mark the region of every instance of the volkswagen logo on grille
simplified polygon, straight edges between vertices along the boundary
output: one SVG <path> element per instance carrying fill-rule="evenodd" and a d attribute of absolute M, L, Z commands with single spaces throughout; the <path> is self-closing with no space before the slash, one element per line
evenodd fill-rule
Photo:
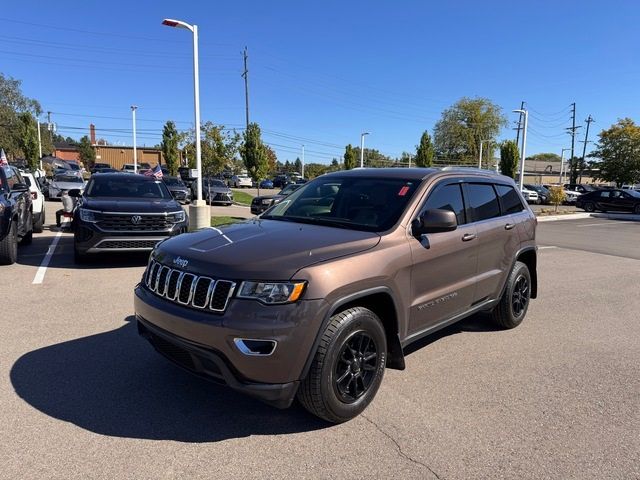
<path fill-rule="evenodd" d="M 135 225 L 139 224 L 141 222 L 142 218 L 140 215 L 133 215 L 131 218 L 131 223 Z"/>

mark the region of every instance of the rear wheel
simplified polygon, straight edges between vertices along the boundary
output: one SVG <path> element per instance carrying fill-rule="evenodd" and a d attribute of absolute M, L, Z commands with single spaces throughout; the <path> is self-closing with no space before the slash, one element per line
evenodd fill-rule
<path fill-rule="evenodd" d="M 42 233 L 43 231 L 43 226 L 44 222 L 45 212 L 44 207 L 42 211 L 40 214 L 34 224 L 33 231 L 36 233 Z"/>
<path fill-rule="evenodd" d="M 634 208 L 634 214 L 639 215 L 640 215 L 640 204 L 636 204 Z"/>
<path fill-rule="evenodd" d="M 492 312 L 492 316 L 495 323 L 502 328 L 509 329 L 517 327 L 523 320 L 528 309 L 531 292 L 531 278 L 529 270 L 526 264 L 517 261 L 514 266 L 512 271 L 508 278 L 506 287 L 502 297 L 497 305 Z"/>
<path fill-rule="evenodd" d="M 33 220 L 34 220 L 33 215 L 34 214 L 30 213 L 30 216 L 27 222 L 27 225 L 29 229 L 22 238 L 20 242 L 20 245 L 29 245 L 31 244 L 33 239 L 34 225 Z"/>
<path fill-rule="evenodd" d="M 322 337 L 309 372 L 299 388 L 297 396 L 301 404 L 311 413 L 329 422 L 338 423 L 348 421 L 361 413 L 373 399 L 382 381 L 386 362 L 387 349 L 385 332 L 381 322 L 375 313 L 363 307 L 354 307 L 334 315 L 331 319 Z"/>
<path fill-rule="evenodd" d="M 595 211 L 595 204 L 592 202 L 586 202 L 583 207 L 586 212 L 590 212 L 590 213 Z"/>
<path fill-rule="evenodd" d="M 12 221 L 10 224 L 9 230 L 5 236 L 0 242 L 0 264 L 5 265 L 9 265 L 14 264 L 17 260 L 17 247 L 18 243 L 17 238 L 17 230 L 16 223 Z"/>

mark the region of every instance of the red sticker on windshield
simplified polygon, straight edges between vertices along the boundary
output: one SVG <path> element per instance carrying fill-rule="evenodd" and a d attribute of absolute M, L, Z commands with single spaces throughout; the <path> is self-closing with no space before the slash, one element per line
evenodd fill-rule
<path fill-rule="evenodd" d="M 405 196 L 409 190 L 409 187 L 407 186 L 403 186 L 400 190 L 398 194 L 398 196 Z"/>

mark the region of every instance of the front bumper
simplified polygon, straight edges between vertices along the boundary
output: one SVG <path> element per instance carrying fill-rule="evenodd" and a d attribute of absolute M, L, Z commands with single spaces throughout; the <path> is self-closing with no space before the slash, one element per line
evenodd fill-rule
<path fill-rule="evenodd" d="M 161 241 L 169 237 L 186 232 L 188 228 L 188 222 L 177 224 L 169 231 L 163 232 L 106 232 L 101 230 L 91 223 L 79 221 L 77 214 L 74 220 L 75 227 L 74 244 L 77 251 L 81 254 L 87 254 L 107 252 L 124 252 L 151 251 Z"/>
<path fill-rule="evenodd" d="M 149 340 L 155 349 L 173 362 L 195 374 L 253 396 L 280 408 L 287 408 L 294 398 L 305 367 L 328 307 L 324 300 L 309 300 L 287 305 L 267 306 L 254 301 L 232 298 L 224 314 L 194 310 L 166 300 L 152 293 L 144 286 L 138 285 L 135 290 L 134 306 L 140 334 Z M 277 342 L 275 350 L 269 355 L 248 355 L 240 350 L 234 341 L 238 338 L 271 340 Z"/>

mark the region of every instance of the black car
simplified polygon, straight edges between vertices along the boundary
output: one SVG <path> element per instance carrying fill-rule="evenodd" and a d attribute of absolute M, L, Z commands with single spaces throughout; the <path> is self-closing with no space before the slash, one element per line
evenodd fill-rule
<path fill-rule="evenodd" d="M 178 177 L 168 176 L 163 176 L 163 181 L 175 199 L 182 204 L 186 204 L 191 202 L 191 192 L 190 188 L 186 186 L 182 179 Z"/>
<path fill-rule="evenodd" d="M 14 264 L 17 260 L 17 250 L 18 242 L 22 245 L 31 243 L 33 231 L 33 216 L 32 199 L 28 186 L 15 166 L 0 166 L 0 265 Z"/>
<path fill-rule="evenodd" d="M 96 162 L 90 170 L 92 174 L 103 170 L 104 169 L 110 169 L 112 168 L 110 164 L 106 163 L 102 163 Z"/>
<path fill-rule="evenodd" d="M 223 180 L 216 178 L 204 178 L 203 183 L 203 197 L 207 203 L 211 204 L 215 203 L 219 203 L 227 205 L 231 205 L 233 202 L 233 193 L 229 187 L 225 184 Z"/>
<path fill-rule="evenodd" d="M 80 197 L 74 215 L 74 253 L 76 262 L 82 263 L 89 254 L 119 251 L 151 251 L 157 243 L 171 236 L 186 232 L 188 225 L 188 218 L 181 206 L 173 197 L 163 182 L 152 177 L 140 175 L 124 175 L 120 173 L 95 175 L 91 178 L 82 195 L 76 190 L 69 191 L 70 196 Z"/>
<path fill-rule="evenodd" d="M 598 190 L 599 189 L 594 186 L 587 184 L 564 184 L 564 189 L 567 190 L 574 191 L 578 192 L 582 194 L 598 191 Z"/>
<path fill-rule="evenodd" d="M 597 210 L 603 211 L 629 211 L 634 213 L 640 215 L 640 192 L 629 190 L 612 189 L 608 190 L 602 190 L 586 193 L 578 197 L 576 203 L 576 207 L 583 209 L 587 212 L 593 212 Z"/>
<path fill-rule="evenodd" d="M 285 187 L 279 192 L 275 195 L 263 196 L 254 197 L 251 204 L 251 213 L 256 215 L 262 213 L 272 206 L 276 204 L 302 186 L 302 184 L 290 184 Z"/>
<path fill-rule="evenodd" d="M 278 175 L 274 178 L 272 183 L 274 188 L 283 188 L 292 183 L 294 183 L 288 175 Z"/>
<path fill-rule="evenodd" d="M 549 190 L 542 185 L 534 184 L 523 184 L 524 188 L 534 191 L 538 194 L 538 200 L 537 204 L 550 204 L 550 194 Z"/>

